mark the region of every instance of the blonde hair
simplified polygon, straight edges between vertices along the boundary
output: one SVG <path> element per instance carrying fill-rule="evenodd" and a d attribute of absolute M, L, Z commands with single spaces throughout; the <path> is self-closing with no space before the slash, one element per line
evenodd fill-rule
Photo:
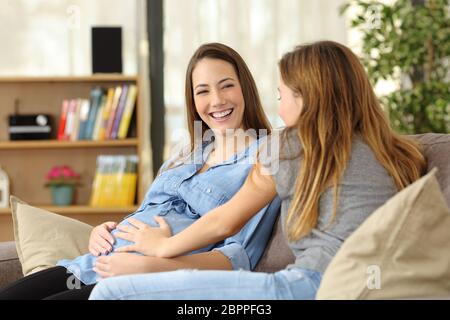
<path fill-rule="evenodd" d="M 296 130 L 302 146 L 300 171 L 296 181 L 294 196 L 286 220 L 286 228 L 289 241 L 297 240 L 306 235 L 317 225 L 319 213 L 319 199 L 327 187 L 334 186 L 334 207 L 330 224 L 335 220 L 339 195 L 339 185 L 351 153 L 352 138 L 354 134 L 359 134 L 372 150 L 377 159 L 392 177 L 399 191 L 416 180 L 422 175 L 426 167 L 426 161 L 417 143 L 396 133 L 392 130 L 376 97 L 365 70 L 356 55 L 348 48 L 338 43 L 329 40 L 296 47 L 293 51 L 286 53 L 278 63 L 282 80 L 291 90 L 302 95 L 303 101 L 303 108 L 297 122 L 291 129 Z"/>

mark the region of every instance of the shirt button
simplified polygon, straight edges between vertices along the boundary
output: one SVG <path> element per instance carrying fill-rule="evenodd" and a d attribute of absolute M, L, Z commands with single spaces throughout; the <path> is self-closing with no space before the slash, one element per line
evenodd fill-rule
<path fill-rule="evenodd" d="M 206 192 L 209 193 L 211 193 L 211 189 L 209 188 L 207 188 Z"/>

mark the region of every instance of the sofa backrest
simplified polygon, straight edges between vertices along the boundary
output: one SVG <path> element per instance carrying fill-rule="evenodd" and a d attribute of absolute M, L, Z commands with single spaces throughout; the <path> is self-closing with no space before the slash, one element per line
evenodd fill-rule
<path fill-rule="evenodd" d="M 442 134 L 426 133 L 428 134 L 414 135 L 412 136 L 420 142 L 424 150 L 428 165 L 428 171 L 435 167 L 438 168 L 437 176 L 441 189 L 449 207 L 450 207 L 450 134 Z"/>
<path fill-rule="evenodd" d="M 413 135 L 411 137 L 418 140 L 422 146 L 426 157 L 428 166 L 427 171 L 430 171 L 433 167 L 438 167 L 438 180 L 447 203 L 450 208 L 450 134 L 442 134 L 429 133 L 425 134 Z M 264 272 L 274 272 L 285 268 L 286 266 L 294 261 L 294 257 L 291 251 L 288 247 L 282 231 L 279 218 L 273 228 L 273 233 L 271 238 L 261 259 L 255 269 L 255 271 Z"/>

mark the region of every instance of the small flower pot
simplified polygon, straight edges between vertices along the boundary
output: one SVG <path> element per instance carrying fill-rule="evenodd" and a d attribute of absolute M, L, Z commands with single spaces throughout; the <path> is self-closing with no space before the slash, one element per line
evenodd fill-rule
<path fill-rule="evenodd" d="M 51 190 L 53 205 L 58 206 L 67 206 L 72 204 L 73 200 L 74 190 L 74 186 L 65 185 L 63 186 L 53 186 L 52 185 Z"/>

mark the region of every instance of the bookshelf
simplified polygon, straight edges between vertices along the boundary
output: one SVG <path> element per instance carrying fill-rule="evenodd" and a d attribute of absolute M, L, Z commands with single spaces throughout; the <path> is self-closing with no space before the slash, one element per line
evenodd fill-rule
<path fill-rule="evenodd" d="M 117 147 L 134 146 L 138 146 L 138 139 L 134 138 L 128 138 L 130 139 L 118 140 L 94 141 L 85 140 L 87 141 L 61 141 L 55 140 L 21 141 L 0 141 L 0 150 L 23 149 L 65 149 L 88 148 Z"/>
<path fill-rule="evenodd" d="M 109 220 L 118 221 L 128 214 L 134 211 L 145 195 L 145 191 L 140 183 L 139 174 L 143 171 L 139 162 L 138 167 L 138 180 L 136 194 L 136 201 L 134 206 L 122 208 L 96 208 L 88 206 L 96 167 L 96 160 L 98 155 L 109 155 L 120 154 L 124 155 L 141 154 L 143 134 L 142 120 L 140 116 L 142 105 L 139 98 L 140 89 L 138 76 L 131 76 L 100 74 L 102 75 L 63 77 L 0 77 L 0 163 L 9 176 L 10 182 L 10 193 L 32 205 L 94 225 Z M 62 103 L 63 99 L 80 98 L 89 99 L 91 90 L 94 86 L 109 88 L 125 84 L 133 84 L 137 86 L 138 95 L 129 134 L 126 139 L 96 141 L 92 140 L 64 141 L 56 140 Z M 9 141 L 8 126 L 8 115 L 14 113 L 15 99 L 19 99 L 19 114 L 34 114 L 39 113 L 53 115 L 53 124 L 54 140 Z M 44 187 L 46 173 L 55 165 L 69 165 L 82 176 L 82 186 L 77 188 L 74 205 L 65 207 L 56 207 L 51 205 L 51 199 L 50 190 Z M 13 240 L 11 211 L 7 208 L 0 208 L 0 241 L 6 241 Z"/>

